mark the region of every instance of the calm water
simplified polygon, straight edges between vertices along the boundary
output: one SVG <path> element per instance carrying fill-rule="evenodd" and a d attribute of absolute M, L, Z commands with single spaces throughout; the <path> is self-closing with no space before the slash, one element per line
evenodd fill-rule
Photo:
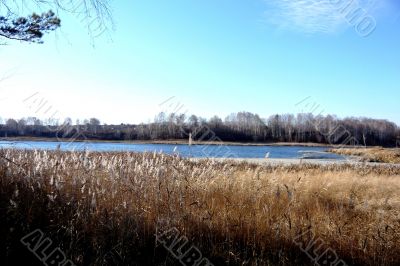
<path fill-rule="evenodd" d="M 326 151 L 326 147 L 305 147 L 295 146 L 291 147 L 283 146 L 231 146 L 209 145 L 194 145 L 190 147 L 186 145 L 152 144 L 139 144 L 117 143 L 80 143 L 36 141 L 0 141 L 0 148 L 33 149 L 39 149 L 54 150 L 59 147 L 62 150 L 77 150 L 104 151 L 122 151 L 145 152 L 163 152 L 169 154 L 179 154 L 184 157 L 212 157 L 251 158 L 264 158 L 268 152 L 270 158 L 300 158 L 306 152 L 318 152 L 309 154 L 313 159 L 334 159 L 339 160 L 344 158 L 336 154 L 326 153 L 319 153 Z"/>

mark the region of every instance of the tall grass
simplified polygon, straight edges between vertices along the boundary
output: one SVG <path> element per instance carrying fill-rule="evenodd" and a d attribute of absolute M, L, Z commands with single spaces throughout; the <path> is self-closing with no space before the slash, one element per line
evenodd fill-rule
<path fill-rule="evenodd" d="M 374 148 L 351 148 L 331 149 L 330 152 L 332 152 L 343 155 L 354 156 L 359 157 L 362 161 L 369 162 L 391 163 L 400 164 L 400 148 L 391 148 L 393 149 L 376 147 Z"/>
<path fill-rule="evenodd" d="M 349 265 L 400 265 L 400 169 L 396 167 L 377 167 L 361 165 L 326 165 L 261 166 L 232 162 L 220 163 L 210 160 L 198 162 L 161 154 L 64 152 L 4 150 L 0 152 L 0 191 L 1 259 L 7 265 L 14 265 L 25 260 L 21 257 L 24 247 L 18 242 L 21 237 L 37 228 L 42 230 L 78 265 L 180 265 L 164 248 L 156 246 L 155 235 L 158 229 L 176 227 L 207 257 L 216 265 L 312 265 L 310 259 L 294 243 L 294 239 L 308 230 L 316 237 L 323 240 L 324 248 L 331 248 Z"/>

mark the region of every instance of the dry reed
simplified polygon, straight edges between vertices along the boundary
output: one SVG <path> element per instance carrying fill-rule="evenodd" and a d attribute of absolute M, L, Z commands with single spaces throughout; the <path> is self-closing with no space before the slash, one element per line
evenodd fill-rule
<path fill-rule="evenodd" d="M 358 157 L 361 161 L 369 162 L 390 163 L 400 164 L 400 148 L 383 148 L 377 147 L 375 148 L 351 148 L 331 149 L 330 152 L 331 152 L 343 155 L 352 156 Z"/>
<path fill-rule="evenodd" d="M 400 265 L 400 168 L 359 165 L 326 165 L 261 166 L 231 162 L 222 163 L 211 161 L 193 162 L 178 157 L 148 153 L 102 153 L 1 150 L 0 155 L 0 171 L 1 259 L 15 266 L 15 261 L 22 260 L 19 239 L 25 234 L 37 228 L 43 230 L 78 265 L 179 265 L 163 248 L 155 246 L 155 234 L 158 229 L 176 227 L 216 265 L 312 265 L 311 261 L 293 242 L 298 235 L 308 230 L 323 241 L 325 248 L 331 248 L 349 265 Z"/>

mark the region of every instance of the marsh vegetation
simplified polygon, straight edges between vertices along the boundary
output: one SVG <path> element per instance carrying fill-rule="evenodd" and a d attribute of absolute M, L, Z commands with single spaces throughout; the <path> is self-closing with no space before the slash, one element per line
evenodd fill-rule
<path fill-rule="evenodd" d="M 330 149 L 329 151 L 337 154 L 356 157 L 360 160 L 366 162 L 392 163 L 396 164 L 400 164 L 400 148 L 391 148 L 393 149 L 378 147 L 374 147 L 372 148 L 350 148 Z"/>
<path fill-rule="evenodd" d="M 19 240 L 28 233 L 39 228 L 44 232 L 78 265 L 179 265 L 178 261 L 162 247 L 156 246 L 155 236 L 158 229 L 175 227 L 215 265 L 312 265 L 310 259 L 294 241 L 300 239 L 306 244 L 314 238 L 320 239 L 325 249 L 329 248 L 335 251 L 338 257 L 350 265 L 398 265 L 400 261 L 400 225 L 399 221 L 400 201 L 400 168 L 356 165 L 319 165 L 261 166 L 242 163 L 206 161 L 194 162 L 174 156 L 152 153 L 94 153 L 80 152 L 1 150 L 0 161 L 1 260 L 7 263 L 24 262 L 23 249 Z M 32 261 L 34 257 L 24 259 Z"/>

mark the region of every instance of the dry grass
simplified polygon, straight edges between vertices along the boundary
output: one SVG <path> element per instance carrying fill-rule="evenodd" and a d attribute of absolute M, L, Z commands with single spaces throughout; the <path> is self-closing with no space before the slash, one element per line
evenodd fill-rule
<path fill-rule="evenodd" d="M 176 227 L 216 265 L 312 265 L 311 261 L 293 242 L 296 237 L 308 230 L 324 241 L 324 248 L 332 248 L 349 265 L 400 265 L 400 169 L 396 167 L 382 167 L 341 165 L 317 166 L 308 165 L 288 166 L 268 166 L 262 167 L 248 164 L 220 163 L 211 161 L 197 162 L 159 154 L 113 153 L 81 153 L 5 150 L 0 153 L 0 170 L 1 260 L 16 266 L 15 260 L 21 259 L 21 247 L 19 240 L 23 235 L 37 228 L 42 229 L 78 265 L 180 265 L 161 247 L 155 247 L 155 233 L 160 228 Z M 310 236 L 306 234 L 304 241 L 309 241 Z"/>
<path fill-rule="evenodd" d="M 398 148 L 388 149 L 390 148 L 343 148 L 341 149 L 331 149 L 330 152 L 331 152 L 343 155 L 354 156 L 360 157 L 362 161 L 370 162 L 393 163 L 400 164 L 400 149 Z"/>

